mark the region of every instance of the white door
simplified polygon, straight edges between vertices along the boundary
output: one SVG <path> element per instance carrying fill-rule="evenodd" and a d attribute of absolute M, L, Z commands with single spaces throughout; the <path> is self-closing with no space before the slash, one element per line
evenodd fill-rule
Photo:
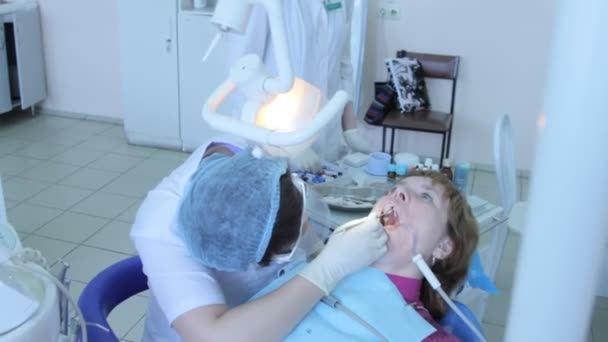
<path fill-rule="evenodd" d="M 229 67 L 226 63 L 228 52 L 227 40 L 220 41 L 208 59 L 203 63 L 202 58 L 217 30 L 210 22 L 211 17 L 181 12 L 179 20 L 179 39 L 180 43 L 179 64 L 181 132 L 184 150 L 189 151 L 194 149 L 203 142 L 220 133 L 208 125 L 201 116 L 201 110 L 204 103 L 219 84 L 227 78 Z"/>
<path fill-rule="evenodd" d="M 7 60 L 7 56 L 5 39 L 4 30 L 3 20 L 0 15 L 0 113 L 3 113 L 12 110 L 10 87 Z"/>
<path fill-rule="evenodd" d="M 177 1 L 172 1 L 118 0 L 120 53 L 124 118 L 124 126 L 130 143 L 177 148 L 181 148 L 179 121 L 177 43 L 176 25 Z"/>
<path fill-rule="evenodd" d="M 38 7 L 34 7 L 15 12 L 14 17 L 14 26 L 15 45 L 21 104 L 22 110 L 30 107 L 46 98 L 47 93 L 43 53 L 40 19 Z"/>

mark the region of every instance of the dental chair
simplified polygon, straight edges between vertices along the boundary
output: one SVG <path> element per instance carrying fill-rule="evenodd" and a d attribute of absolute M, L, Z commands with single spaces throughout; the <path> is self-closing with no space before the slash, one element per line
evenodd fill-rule
<path fill-rule="evenodd" d="M 78 302 L 79 307 L 87 324 L 87 334 L 89 342 L 118 342 L 121 340 L 114 333 L 107 320 L 109 313 L 122 302 L 135 295 L 148 289 L 146 276 L 143 272 L 141 260 L 137 255 L 113 264 L 96 275 L 83 290 Z M 450 310 L 439 323 L 448 331 L 462 340 L 468 342 L 478 340 L 475 335 L 458 316 L 455 312 Z M 458 307 L 480 331 L 483 331 L 480 324 L 472 312 L 463 303 L 455 302 Z"/>
<path fill-rule="evenodd" d="M 110 266 L 99 273 L 87 284 L 80 297 L 78 303 L 80 309 L 87 324 L 87 334 L 89 342 L 119 342 L 119 338 L 114 333 L 107 320 L 109 313 L 122 302 L 135 295 L 148 289 L 147 278 L 142 269 L 141 259 L 137 255 L 126 259 L 122 260 Z"/>

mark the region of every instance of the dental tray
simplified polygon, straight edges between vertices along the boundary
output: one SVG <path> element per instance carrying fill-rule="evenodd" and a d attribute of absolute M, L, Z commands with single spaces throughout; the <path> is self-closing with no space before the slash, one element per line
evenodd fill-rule
<path fill-rule="evenodd" d="M 321 195 L 325 203 L 327 203 L 330 208 L 345 211 L 367 211 L 371 210 L 378 199 L 386 193 L 386 189 L 382 188 L 368 187 L 345 187 L 326 185 L 317 185 L 315 188 Z"/>

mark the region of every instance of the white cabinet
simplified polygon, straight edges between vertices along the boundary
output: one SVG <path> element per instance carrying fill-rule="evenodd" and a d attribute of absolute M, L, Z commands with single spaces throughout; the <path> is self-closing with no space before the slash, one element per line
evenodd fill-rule
<path fill-rule="evenodd" d="M 47 97 L 47 93 L 44 64 L 39 8 L 35 2 L 19 3 L 0 5 L 0 114 L 19 106 L 23 109 L 33 106 Z"/>
<path fill-rule="evenodd" d="M 124 126 L 130 143 L 177 148 L 181 148 L 179 117 L 178 82 L 177 18 L 177 1 L 152 2 L 144 0 L 129 0 L 127 1 L 118 1 L 120 42 L 120 54 L 124 116 Z"/>
<path fill-rule="evenodd" d="M 187 1 L 163 1 L 157 3 L 141 0 L 119 1 L 120 35 L 120 52 L 125 131 L 130 143 L 191 150 L 195 148 L 201 143 L 216 134 L 202 119 L 201 110 L 203 103 L 218 84 L 226 78 L 228 69 L 224 66 L 225 50 L 222 43 L 206 63 L 202 63 L 202 57 L 216 30 L 210 23 L 212 9 L 201 11 L 186 7 Z"/>

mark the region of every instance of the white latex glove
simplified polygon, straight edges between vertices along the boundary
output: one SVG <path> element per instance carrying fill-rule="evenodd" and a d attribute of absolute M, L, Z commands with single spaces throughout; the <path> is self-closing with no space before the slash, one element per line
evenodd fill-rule
<path fill-rule="evenodd" d="M 304 277 L 325 292 L 329 294 L 339 282 L 348 275 L 370 265 L 385 254 L 387 250 L 387 237 L 383 227 L 374 215 L 366 218 L 347 223 L 337 228 L 320 254 L 300 272 L 300 276 Z"/>
<path fill-rule="evenodd" d="M 364 139 L 361 133 L 358 128 L 353 128 L 355 129 L 350 129 L 343 132 L 344 137 L 347 144 L 350 148 L 356 152 L 359 152 L 368 154 L 374 152 L 374 150 L 367 140 Z"/>
<path fill-rule="evenodd" d="M 319 156 L 310 148 L 289 157 L 289 166 L 292 171 L 307 171 L 317 173 L 322 171 L 322 162 Z"/>

